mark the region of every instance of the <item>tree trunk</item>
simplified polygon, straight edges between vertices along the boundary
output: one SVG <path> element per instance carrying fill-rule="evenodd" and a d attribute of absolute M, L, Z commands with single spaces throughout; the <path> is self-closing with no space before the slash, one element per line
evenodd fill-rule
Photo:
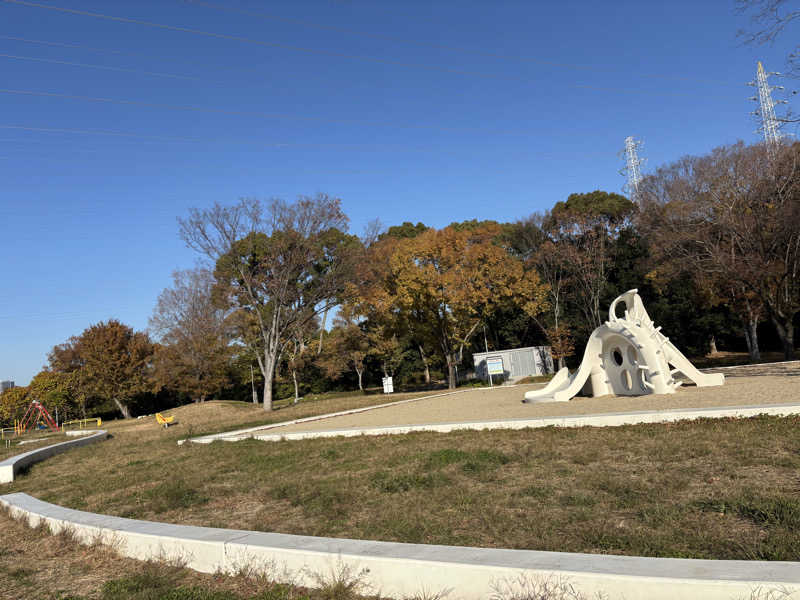
<path fill-rule="evenodd" d="M 456 378 L 456 370 L 455 372 L 456 364 L 454 356 L 447 355 L 446 359 L 448 370 L 448 389 L 455 389 L 457 385 Z"/>
<path fill-rule="evenodd" d="M 784 356 L 784 360 L 794 360 L 794 336 L 793 315 L 781 319 L 773 315 L 771 319 L 775 327 L 782 344 Z"/>
<path fill-rule="evenodd" d="M 761 359 L 758 339 L 757 328 L 758 322 L 750 318 L 745 325 L 744 332 L 748 350 L 749 359 L 752 361 L 757 361 Z"/>
<path fill-rule="evenodd" d="M 264 375 L 264 387 L 262 396 L 263 400 L 263 410 L 268 411 L 272 411 L 272 385 L 273 375 L 270 371 L 270 373 Z"/>
<path fill-rule="evenodd" d="M 113 401 L 116 406 L 120 411 L 123 416 L 123 418 L 128 419 L 132 418 L 132 416 L 128 406 L 120 401 L 120 400 L 114 397 Z"/>
<path fill-rule="evenodd" d="M 364 391 L 362 383 L 362 378 L 363 370 L 360 370 L 356 369 L 357 374 L 358 376 L 358 380 L 359 390 L 363 393 Z"/>
<path fill-rule="evenodd" d="M 559 370 L 565 367 L 566 366 L 565 359 L 564 357 L 559 357 L 558 362 L 558 366 Z"/>
<path fill-rule="evenodd" d="M 294 404 L 297 404 L 299 399 L 299 395 L 298 384 L 296 374 L 296 369 L 292 369 L 292 374 L 294 386 Z"/>
<path fill-rule="evenodd" d="M 709 354 L 714 355 L 718 354 L 715 335 L 712 334 L 710 337 L 709 344 Z"/>
<path fill-rule="evenodd" d="M 419 350 L 420 356 L 424 366 L 424 378 L 425 384 L 430 384 L 431 381 L 430 372 L 428 361 L 424 353 L 423 347 L 419 344 Z"/>

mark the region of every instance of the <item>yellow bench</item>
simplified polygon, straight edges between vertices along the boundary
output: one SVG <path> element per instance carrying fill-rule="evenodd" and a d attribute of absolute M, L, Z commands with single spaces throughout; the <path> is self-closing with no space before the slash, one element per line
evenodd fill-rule
<path fill-rule="evenodd" d="M 173 416 L 165 417 L 160 413 L 156 413 L 156 419 L 159 425 L 161 425 L 165 428 L 169 428 L 169 425 L 173 424 L 175 417 Z"/>

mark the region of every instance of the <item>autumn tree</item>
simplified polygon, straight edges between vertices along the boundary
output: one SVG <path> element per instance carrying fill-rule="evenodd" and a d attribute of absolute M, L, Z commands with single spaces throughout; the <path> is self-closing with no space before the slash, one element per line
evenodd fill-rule
<path fill-rule="evenodd" d="M 98 397 L 112 402 L 125 418 L 131 418 L 131 404 L 138 395 L 151 391 L 151 368 L 154 346 L 145 332 L 136 332 L 130 327 L 114 319 L 88 327 L 71 345 L 77 356 L 81 366 L 75 370 L 79 381 L 78 385 L 85 397 Z"/>
<path fill-rule="evenodd" d="M 166 289 L 159 295 L 156 306 L 149 322 L 150 329 L 161 343 L 156 348 L 154 360 L 154 377 L 158 387 L 165 387 L 187 395 L 198 403 L 221 391 L 228 382 L 228 368 L 231 355 L 231 326 L 226 322 L 227 312 L 212 301 L 214 278 L 208 270 L 199 268 L 191 270 L 178 271 L 173 274 L 173 286 Z"/>
<path fill-rule="evenodd" d="M 643 206 L 641 227 L 653 237 L 654 247 L 683 261 L 716 285 L 718 294 L 727 294 L 734 300 L 731 304 L 739 310 L 748 335 L 753 336 L 760 310 L 764 311 L 774 326 L 782 344 L 785 358 L 792 359 L 794 351 L 794 319 L 800 308 L 800 145 L 779 147 L 774 155 L 762 145 L 748 146 L 741 143 L 720 147 L 703 157 L 686 157 L 661 169 L 643 182 Z"/>
<path fill-rule="evenodd" d="M 356 374 L 360 392 L 364 392 L 363 377 L 365 369 L 365 360 L 370 350 L 370 339 L 363 329 L 358 317 L 351 305 L 344 305 L 334 320 L 334 328 L 329 332 L 328 341 L 317 362 L 324 370 L 327 376 L 336 379 L 349 370 Z"/>
<path fill-rule="evenodd" d="M 0 394 L 0 423 L 9 426 L 13 425 L 14 421 L 19 420 L 23 417 L 31 401 L 28 388 L 24 386 L 17 386 L 6 390 Z"/>
<path fill-rule="evenodd" d="M 498 226 L 487 225 L 478 227 L 430 229 L 415 237 L 393 241 L 391 252 L 387 253 L 386 272 L 373 282 L 379 289 L 371 295 L 406 317 L 406 321 L 414 324 L 417 333 L 437 345 L 448 370 L 448 386 L 453 389 L 456 385 L 456 368 L 462 359 L 464 349 L 482 321 L 498 307 L 516 304 L 531 314 L 539 313 L 546 304 L 545 287 L 534 272 L 528 271 L 496 241 L 500 233 Z"/>
<path fill-rule="evenodd" d="M 192 209 L 188 219 L 180 219 L 180 233 L 187 245 L 208 257 L 214 263 L 215 297 L 220 306 L 232 311 L 238 339 L 250 347 L 257 359 L 263 378 L 263 401 L 265 410 L 272 410 L 273 381 L 279 358 L 292 337 L 287 332 L 301 328 L 339 302 L 346 284 L 353 279 L 361 249 L 359 238 L 346 233 L 348 220 L 342 210 L 340 200 L 320 194 L 313 198 L 301 197 L 292 204 L 277 199 L 264 204 L 256 200 L 244 200 L 228 208 L 217 204 L 209 210 Z"/>

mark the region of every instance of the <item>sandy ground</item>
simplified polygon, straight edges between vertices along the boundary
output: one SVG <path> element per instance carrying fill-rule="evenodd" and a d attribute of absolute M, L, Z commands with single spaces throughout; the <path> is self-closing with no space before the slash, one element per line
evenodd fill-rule
<path fill-rule="evenodd" d="M 450 395 L 381 408 L 357 414 L 270 429 L 270 434 L 294 431 L 318 431 L 399 425 L 470 421 L 480 421 L 668 409 L 792 403 L 800 403 L 800 375 L 775 376 L 766 376 L 727 378 L 724 386 L 703 388 L 681 387 L 675 394 L 638 397 L 623 397 L 577 398 L 565 403 L 525 404 L 521 402 L 526 391 L 543 388 L 542 384 L 470 390 Z"/>

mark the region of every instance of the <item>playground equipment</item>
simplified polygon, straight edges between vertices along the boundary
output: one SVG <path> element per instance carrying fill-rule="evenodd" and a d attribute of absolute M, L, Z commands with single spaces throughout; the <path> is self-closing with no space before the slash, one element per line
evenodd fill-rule
<path fill-rule="evenodd" d="M 29 427 L 36 427 L 41 421 L 54 432 L 59 432 L 59 428 L 57 424 L 52 418 L 47 410 L 38 400 L 34 399 L 31 402 L 23 417 L 15 427 L 18 435 L 26 432 Z"/>
<path fill-rule="evenodd" d="M 174 422 L 175 416 L 164 417 L 161 413 L 156 413 L 156 419 L 159 425 L 163 426 L 164 428 L 168 428 Z"/>
<path fill-rule="evenodd" d="M 75 419 L 71 420 L 62 422 L 61 425 L 62 429 L 65 429 L 69 426 L 77 426 L 78 429 L 83 429 L 91 426 L 95 426 L 99 428 L 102 424 L 102 419 L 98 417 L 96 418 Z"/>
<path fill-rule="evenodd" d="M 724 385 L 723 374 L 703 374 L 678 350 L 651 320 L 635 288 L 617 297 L 609 307 L 609 321 L 594 330 L 589 339 L 581 365 L 572 376 L 566 367 L 561 369 L 544 389 L 526 393 L 523 402 L 531 403 L 568 401 L 580 392 L 595 397 L 612 394 L 630 396 L 653 394 L 670 394 L 683 384 L 673 378 L 676 373 L 681 372 L 699 387 Z M 620 303 L 625 305 L 624 316 L 618 316 L 616 310 Z"/>

